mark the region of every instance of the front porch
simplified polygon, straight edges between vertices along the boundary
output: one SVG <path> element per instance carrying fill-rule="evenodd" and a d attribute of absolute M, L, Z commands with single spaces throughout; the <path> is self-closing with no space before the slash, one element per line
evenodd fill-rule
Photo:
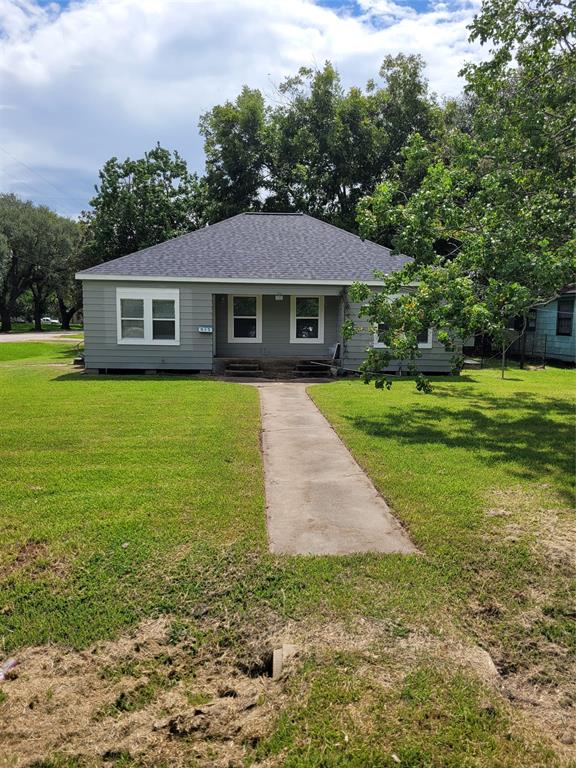
<path fill-rule="evenodd" d="M 222 367 L 218 360 L 230 361 L 232 366 L 237 358 L 247 364 L 260 365 L 268 368 L 291 370 L 310 361 L 329 361 L 333 358 L 337 345 L 341 344 L 341 330 L 343 322 L 342 298 L 337 288 L 320 291 L 309 287 L 293 288 L 285 294 L 281 286 L 261 292 L 253 286 L 238 286 L 234 293 L 214 294 L 214 369 L 217 373 Z"/>

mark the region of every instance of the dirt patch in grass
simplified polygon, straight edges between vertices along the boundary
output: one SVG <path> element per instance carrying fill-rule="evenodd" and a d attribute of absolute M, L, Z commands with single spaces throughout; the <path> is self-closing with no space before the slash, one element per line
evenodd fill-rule
<path fill-rule="evenodd" d="M 513 486 L 504 490 L 500 489 L 493 491 L 490 495 L 490 505 L 487 513 L 490 517 L 502 519 L 501 533 L 505 540 L 514 543 L 523 537 L 529 537 L 535 550 L 538 555 L 551 558 L 554 563 L 571 568 L 576 574 L 576 512 L 574 508 L 563 504 L 547 484 L 540 484 L 527 491 L 525 486 Z"/>
<path fill-rule="evenodd" d="M 214 628 L 205 626 L 203 647 L 200 653 L 194 638 L 184 637 L 174 642 L 170 620 L 164 618 L 142 623 L 134 633 L 80 652 L 49 646 L 28 649 L 19 654 L 18 677 L 3 684 L 6 698 L 0 709 L 0 730 L 3 734 L 3 754 L 0 765 L 29 765 L 60 752 L 103 761 L 124 754 L 145 758 L 145 765 L 187 765 L 194 759 L 206 766 L 228 766 L 240 764 L 247 749 L 254 746 L 281 705 L 284 686 L 268 677 L 243 673 L 239 668 L 239 656 L 211 641 Z M 257 641 L 253 637 L 245 650 L 244 661 L 257 655 Z M 269 637 L 259 635 L 259 643 L 269 647 Z"/>
<path fill-rule="evenodd" d="M 491 493 L 488 516 L 496 520 L 496 526 L 488 535 L 502 551 L 529 551 L 535 566 L 534 574 L 526 587 L 508 599 L 494 594 L 470 605 L 478 637 L 483 639 L 493 658 L 500 676 L 500 691 L 515 705 L 535 720 L 540 728 L 573 751 L 576 741 L 576 526 L 576 516 L 573 509 L 563 504 L 546 483 L 530 488 L 515 486 Z"/>
<path fill-rule="evenodd" d="M 45 557 L 47 550 L 47 542 L 33 539 L 30 539 L 20 546 L 17 551 L 16 555 L 13 560 L 2 568 L 0 575 L 4 577 L 33 564 L 40 558 Z"/>
<path fill-rule="evenodd" d="M 527 733 L 535 731 L 550 739 L 557 751 L 568 761 L 576 759 L 576 689 L 574 685 L 576 666 L 564 650 L 565 668 L 561 674 L 556 673 L 554 680 L 539 676 L 543 668 L 533 665 L 509 674 L 501 674 L 495 661 L 488 651 L 478 645 L 466 644 L 455 638 L 438 637 L 416 632 L 398 643 L 404 652 L 416 659 L 424 659 L 437 665 L 448 664 L 465 672 L 472 672 L 490 689 L 512 705 L 511 710 L 521 732 Z M 543 658 L 547 659 L 552 651 L 548 648 L 542 648 Z"/>
<path fill-rule="evenodd" d="M 510 710 L 518 732 L 528 738 L 536 732 L 544 739 L 549 739 L 560 756 L 568 762 L 576 760 L 576 663 L 574 657 L 565 649 L 548 644 L 541 648 L 542 666 L 530 665 L 512 674 L 502 675 L 496 661 L 487 650 L 479 645 L 471 643 L 447 630 L 442 635 L 434 635 L 422 629 L 410 631 L 403 637 L 398 635 L 398 628 L 393 622 L 360 619 L 353 625 L 335 622 L 319 626 L 292 626 L 291 633 L 304 648 L 329 649 L 335 652 L 361 652 L 366 658 L 365 672 L 383 686 L 396 686 L 407 671 L 425 663 L 460 671 L 478 679 L 502 701 L 510 704 Z M 547 665 L 552 658 L 559 655 L 562 661 L 559 671 L 557 662 L 553 673 Z M 384 665 L 378 660 L 383 656 L 389 657 L 389 662 Z"/>
<path fill-rule="evenodd" d="M 0 566 L 0 580 L 24 572 L 32 576 L 36 574 L 49 574 L 58 578 L 64 578 L 69 572 L 69 567 L 64 561 L 55 559 L 50 553 L 48 542 L 41 540 L 29 539 L 17 549 L 16 555 L 10 562 Z"/>
<path fill-rule="evenodd" d="M 330 675 L 331 667 L 351 658 L 351 685 L 357 679 L 380 691 L 400 690 L 408 677 L 424 663 L 473 676 L 496 698 L 498 707 L 522 713 L 513 727 L 518 738 L 533 742 L 535 732 L 543 741 L 552 735 L 558 755 L 576 758 L 576 747 L 557 741 L 572 731 L 570 723 L 549 719 L 546 699 L 528 703 L 517 697 L 508 679 L 502 678 L 487 651 L 451 636 L 434 636 L 423 630 L 401 632 L 393 622 L 363 618 L 347 622 L 284 621 L 270 611 L 251 615 L 185 621 L 162 618 L 143 622 L 135 631 L 80 652 L 53 646 L 30 648 L 18 655 L 17 677 L 1 684 L 6 699 L 0 704 L 0 732 L 4 733 L 0 766 L 98 766 L 103 765 L 176 766 L 194 765 L 233 768 L 255 758 L 263 766 L 282 765 L 282 755 L 258 755 L 261 744 L 274 732 L 280 715 L 308 692 L 305 674 L 296 695 L 293 688 L 307 664 Z M 360 698 L 347 709 L 353 731 L 363 735 L 378 728 L 378 716 Z M 270 678 L 270 652 L 285 642 L 295 643 L 300 651 L 276 681 Z M 486 701 L 487 712 L 493 705 L 491 699 Z"/>

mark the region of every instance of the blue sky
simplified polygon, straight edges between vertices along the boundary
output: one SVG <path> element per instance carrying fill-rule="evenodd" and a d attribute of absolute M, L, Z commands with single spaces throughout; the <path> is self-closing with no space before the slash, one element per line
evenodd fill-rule
<path fill-rule="evenodd" d="M 197 130 L 199 116 L 216 103 L 235 96 L 245 82 L 272 97 L 276 84 L 303 65 L 320 65 L 328 58 L 338 67 L 345 85 L 361 84 L 378 75 L 379 64 L 387 53 L 420 53 L 426 61 L 431 87 L 441 95 L 456 95 L 462 88 L 457 74 L 463 63 L 482 55 L 477 46 L 469 45 L 467 29 L 479 0 L 177 0 L 76 0 L 56 3 L 49 0 L 0 0 L 0 188 L 48 205 L 65 215 L 75 216 L 88 205 L 100 167 L 110 157 L 139 156 L 157 142 L 180 151 L 194 170 L 203 171 L 202 143 Z"/>

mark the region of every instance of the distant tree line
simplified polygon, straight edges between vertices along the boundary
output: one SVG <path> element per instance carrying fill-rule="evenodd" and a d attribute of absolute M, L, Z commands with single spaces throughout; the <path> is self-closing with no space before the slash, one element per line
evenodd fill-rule
<path fill-rule="evenodd" d="M 157 146 L 140 159 L 120 162 L 115 157 L 106 162 L 100 173 L 100 180 L 89 211 L 85 212 L 75 221 L 58 215 L 44 206 L 37 206 L 12 194 L 0 195 L 0 331 L 9 332 L 16 318 L 33 319 L 35 331 L 42 331 L 42 318 L 45 313 L 58 314 L 62 329 L 69 329 L 72 318 L 82 307 L 81 285 L 74 278 L 76 271 L 124 255 L 194 229 L 204 222 L 199 215 L 199 197 L 201 185 L 195 175 L 188 172 L 185 161 L 177 154 Z"/>
<path fill-rule="evenodd" d="M 13 194 L 2 194 L 0 201 L 0 331 L 7 332 L 11 330 L 13 320 L 20 315 L 33 317 L 35 330 L 42 330 L 41 319 L 45 312 L 53 305 L 58 308 L 63 328 L 69 328 L 72 316 L 81 306 L 81 294 L 73 276 L 80 263 L 81 245 L 83 234 L 83 225 L 58 215 L 44 206 L 37 206 L 21 200 Z"/>

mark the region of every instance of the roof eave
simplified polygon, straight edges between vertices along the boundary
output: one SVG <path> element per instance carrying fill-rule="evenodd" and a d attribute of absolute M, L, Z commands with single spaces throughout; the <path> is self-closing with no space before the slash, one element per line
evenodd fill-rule
<path fill-rule="evenodd" d="M 247 278 L 225 277 L 188 277 L 163 275 L 159 276 L 131 275 L 121 275 L 82 271 L 75 274 L 75 279 L 82 280 L 125 281 L 138 282 L 168 282 L 201 283 L 247 284 L 312 285 L 333 285 L 350 286 L 357 282 L 361 282 L 370 286 L 377 286 L 382 285 L 382 281 L 377 280 L 347 279 L 314 279 L 292 278 Z"/>

